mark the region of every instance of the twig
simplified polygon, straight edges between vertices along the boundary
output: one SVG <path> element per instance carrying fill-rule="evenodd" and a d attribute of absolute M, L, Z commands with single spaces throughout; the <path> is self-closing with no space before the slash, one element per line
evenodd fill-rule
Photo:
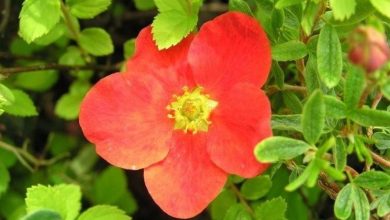
<path fill-rule="evenodd" d="M 380 92 L 378 92 L 375 97 L 372 103 L 372 109 L 376 109 L 377 106 L 381 100 L 383 96 L 384 95 Z"/>
<path fill-rule="evenodd" d="M 370 153 L 373 159 L 376 163 L 386 167 L 389 168 L 390 166 L 390 161 L 387 160 L 374 152 L 370 150 Z"/>
<path fill-rule="evenodd" d="M 11 4 L 10 0 L 4 0 L 4 8 L 2 12 L 0 13 L 4 16 L 2 16 L 2 20 L 0 24 L 0 33 L 5 32 L 6 27 L 7 27 L 10 15 L 10 12 Z"/>
<path fill-rule="evenodd" d="M 0 74 L 5 75 L 10 74 L 14 74 L 24 72 L 29 72 L 41 70 L 93 70 L 97 70 L 111 72 L 118 71 L 119 68 L 112 66 L 91 65 L 72 65 L 52 64 L 44 64 L 40 65 L 22 67 L 16 67 L 4 68 L 0 69 Z"/>
<path fill-rule="evenodd" d="M 360 98 L 358 106 L 359 108 L 363 106 L 365 104 L 368 97 L 371 92 L 372 92 L 374 84 L 372 82 L 368 81 L 368 84 L 364 90 Z"/>
<path fill-rule="evenodd" d="M 68 154 L 61 155 L 57 157 L 53 158 L 49 160 L 41 159 L 39 159 L 35 157 L 24 149 L 16 147 L 2 141 L 0 141 L 0 148 L 2 148 L 15 154 L 15 155 L 24 166 L 29 170 L 33 172 L 34 170 L 31 165 L 33 165 L 36 169 L 40 166 L 47 166 L 51 165 L 64 158 L 68 156 Z"/>
<path fill-rule="evenodd" d="M 353 168 L 349 166 L 345 166 L 344 171 L 348 173 L 353 177 L 355 177 L 360 174 Z"/>
<path fill-rule="evenodd" d="M 229 183 L 229 186 L 238 198 L 241 203 L 247 210 L 252 216 L 254 216 L 254 212 L 245 199 L 241 194 L 239 190 L 234 183 Z"/>
<path fill-rule="evenodd" d="M 19 55 L 13 54 L 6 52 L 1 52 L 0 50 L 0 60 L 8 59 L 9 60 L 17 59 L 32 60 L 39 60 L 40 58 L 35 56 L 33 57 L 34 56 Z"/>
<path fill-rule="evenodd" d="M 337 195 L 340 190 L 339 186 L 335 183 L 329 182 L 328 180 L 328 176 L 323 172 L 319 173 L 318 186 L 322 189 L 329 195 L 331 199 L 335 200 L 337 196 Z"/>
<path fill-rule="evenodd" d="M 281 90 L 278 86 L 274 85 L 273 85 L 266 87 L 267 94 L 270 95 L 271 95 L 277 92 L 282 91 L 289 91 L 301 93 L 306 95 L 307 91 L 306 87 L 293 85 L 285 84 Z"/>

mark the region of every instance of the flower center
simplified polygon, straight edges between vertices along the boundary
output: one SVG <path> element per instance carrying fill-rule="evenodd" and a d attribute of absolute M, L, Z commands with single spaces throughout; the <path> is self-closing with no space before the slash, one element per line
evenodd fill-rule
<path fill-rule="evenodd" d="M 166 107 L 170 112 L 167 117 L 174 119 L 175 121 L 174 129 L 181 129 L 186 133 L 189 131 L 195 134 L 199 131 L 203 131 L 204 132 L 208 131 L 208 127 L 211 123 L 208 119 L 212 111 L 219 103 L 211 99 L 209 95 L 205 94 L 202 94 L 203 88 L 201 87 L 197 87 L 191 91 L 187 86 L 183 87 L 184 93 L 180 96 L 174 95 L 175 100 L 171 104 Z"/>

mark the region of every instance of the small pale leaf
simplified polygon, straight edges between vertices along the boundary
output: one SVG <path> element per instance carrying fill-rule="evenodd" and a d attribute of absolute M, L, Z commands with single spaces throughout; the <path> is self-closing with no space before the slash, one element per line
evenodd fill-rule
<path fill-rule="evenodd" d="M 336 31 L 333 27 L 329 25 L 325 25 L 322 29 L 320 33 L 317 48 L 317 63 L 318 71 L 320 78 L 325 84 L 327 87 L 332 88 L 336 86 L 339 82 L 341 77 L 342 67 L 342 55 L 341 44 L 338 35 Z"/>
<path fill-rule="evenodd" d="M 255 155 L 257 159 L 262 162 L 276 162 L 282 160 L 288 160 L 300 155 L 307 151 L 311 146 L 302 141 L 290 138 L 278 136 L 274 136 L 264 140 L 257 145 L 255 149 Z"/>

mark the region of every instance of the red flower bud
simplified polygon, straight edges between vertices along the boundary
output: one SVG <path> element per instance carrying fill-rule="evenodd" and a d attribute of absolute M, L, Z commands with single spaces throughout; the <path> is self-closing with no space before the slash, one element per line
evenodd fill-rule
<path fill-rule="evenodd" d="M 378 69 L 390 59 L 390 52 L 389 45 L 387 44 L 385 36 L 372 27 L 360 27 L 353 31 L 349 39 L 350 43 L 350 48 L 348 56 L 351 62 L 357 65 L 361 66 L 369 73 L 370 73 Z"/>

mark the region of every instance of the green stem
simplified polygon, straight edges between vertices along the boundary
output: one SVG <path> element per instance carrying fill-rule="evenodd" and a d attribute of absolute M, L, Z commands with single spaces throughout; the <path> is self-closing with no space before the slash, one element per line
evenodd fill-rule
<path fill-rule="evenodd" d="M 372 157 L 376 163 L 381 165 L 387 168 L 390 168 L 390 161 L 385 158 L 382 157 L 374 152 L 370 150 L 369 151 Z"/>
<path fill-rule="evenodd" d="M 271 95 L 277 92 L 282 91 L 290 91 L 305 94 L 307 93 L 307 91 L 306 87 L 293 85 L 285 84 L 284 85 L 282 89 L 275 85 L 271 85 L 267 87 L 266 86 L 266 91 L 268 95 Z"/>
<path fill-rule="evenodd" d="M 24 149 L 16 147 L 2 141 L 0 141 L 0 148 L 2 148 L 15 154 L 15 155 L 21 163 L 23 165 L 30 171 L 34 171 L 33 167 L 37 168 L 40 166 L 48 166 L 53 164 L 59 160 L 63 159 L 63 158 L 69 156 L 66 154 L 56 157 L 49 160 L 39 159 L 34 156 Z"/>
<path fill-rule="evenodd" d="M 90 56 L 88 54 L 80 45 L 80 33 L 79 29 L 75 27 L 74 23 L 72 22 L 72 18 L 69 10 L 62 0 L 60 1 L 61 5 L 61 10 L 63 14 L 64 18 L 65 25 L 66 25 L 69 31 L 72 35 L 73 39 L 76 41 L 79 46 L 81 52 L 87 63 L 89 63 L 91 60 Z"/>
<path fill-rule="evenodd" d="M 63 1 L 60 1 L 61 5 L 61 10 L 64 16 L 64 21 L 66 25 L 71 33 L 74 39 L 78 44 L 79 41 L 80 33 L 76 27 L 74 25 L 72 21 L 71 16 L 69 10 L 65 4 L 64 5 Z"/>
<path fill-rule="evenodd" d="M 230 188 L 238 198 L 240 202 L 247 210 L 252 216 L 254 216 L 254 212 L 253 210 L 245 199 L 242 195 L 237 187 L 234 183 L 229 183 L 229 186 Z"/>

